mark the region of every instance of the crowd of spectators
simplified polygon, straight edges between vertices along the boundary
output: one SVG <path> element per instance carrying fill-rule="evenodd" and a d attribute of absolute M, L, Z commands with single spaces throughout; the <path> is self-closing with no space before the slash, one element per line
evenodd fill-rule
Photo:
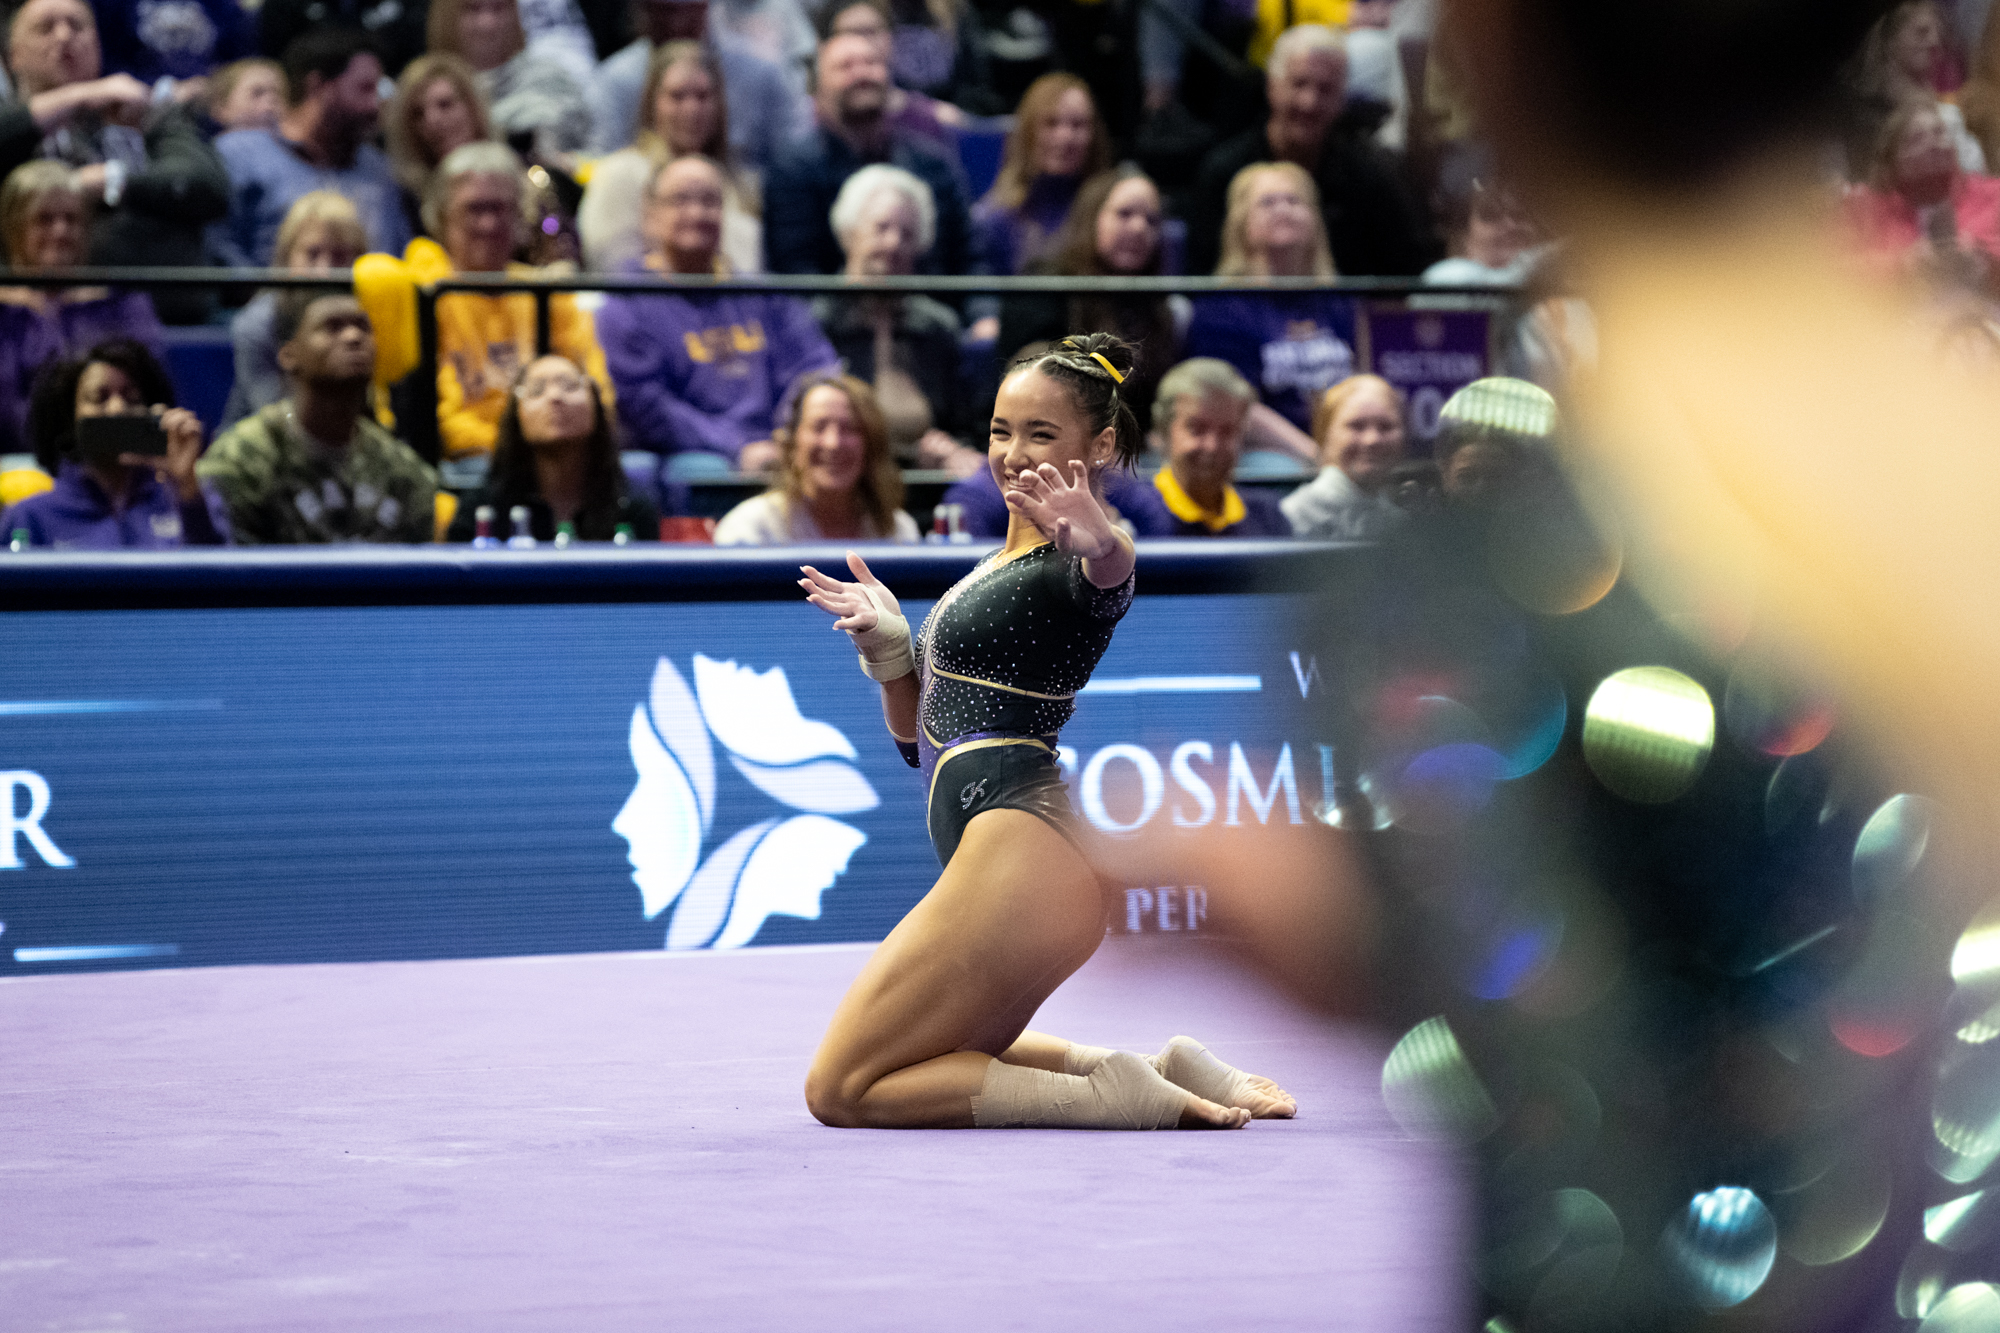
<path fill-rule="evenodd" d="M 380 260 L 408 284 L 463 274 L 748 275 L 1234 278 L 1249 290 L 959 296 L 824 292 L 809 300 L 701 284 L 600 296 L 450 293 L 436 303 L 438 456 L 426 464 L 397 439 L 398 398 L 378 365 L 359 387 L 329 387 L 354 342 L 408 344 L 378 286 L 346 305 L 222 282 L 200 290 L 0 285 L 0 456 L 35 454 L 52 489 L 10 512 L 34 540 L 142 543 L 468 537 L 474 511 L 528 509 L 535 534 L 649 533 L 688 481 L 770 476 L 774 488 L 722 522 L 719 540 L 909 535 L 896 469 L 943 471 L 969 532 L 997 531 L 1007 514 L 985 460 L 984 418 L 1002 368 L 1022 348 L 1083 332 L 1114 332 L 1137 349 L 1124 399 L 1154 431 L 1145 475 L 1112 480 L 1112 502 L 1140 534 L 1376 537 L 1400 520 L 1403 496 L 1449 488 L 1395 385 L 1371 375 L 1358 299 L 1309 280 L 1385 276 L 1464 290 L 1426 303 L 1496 312 L 1493 368 L 1556 384 L 1592 354 L 1589 308 L 1561 293 L 1560 250 L 1492 171 L 1461 108 L 1448 55 L 1429 50 L 1430 0 L 1325 0 L 1273 8 L 1167 0 L 1136 18 L 1065 0 L 1037 14 L 951 0 L 270 0 L 190 0 L 167 8 L 125 0 L 23 0 L 5 18 L 6 96 L 0 99 L 0 238 L 14 276 L 83 265 L 204 265 L 335 275 Z M 1863 269 L 1935 282 L 1988 329 L 2000 247 L 2000 181 L 1985 174 L 2000 127 L 2000 34 L 1967 44 L 1979 0 L 1903 0 L 1884 17 L 1851 64 L 1836 189 Z M 183 458 L 189 418 L 153 380 L 169 325 L 224 322 L 234 343 L 234 384 L 199 466 Z M 169 452 L 145 463 L 75 456 L 42 390 L 85 413 L 79 384 L 114 371 L 131 381 L 118 404 L 175 422 Z M 973 194 L 967 145 L 1006 126 L 990 187 Z"/>

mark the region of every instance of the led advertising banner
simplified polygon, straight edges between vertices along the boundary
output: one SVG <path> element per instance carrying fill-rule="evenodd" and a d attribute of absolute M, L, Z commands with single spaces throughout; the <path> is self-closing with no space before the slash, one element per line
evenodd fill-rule
<path fill-rule="evenodd" d="M 923 828 L 924 790 L 883 729 L 877 692 L 825 615 L 800 601 L 698 601 L 668 604 L 347 606 L 19 612 L 0 617 L 0 970 L 402 958 L 649 948 L 706 949 L 879 939 L 928 888 L 939 870 Z M 1332 752 L 1300 703 L 1325 684 L 1316 663 L 1288 642 L 1288 599 L 1274 594 L 1146 596 L 1141 592 L 1061 741 L 1075 807 L 1102 832 L 1310 820 L 1332 777 Z M 1200 931 L 1207 917 L 1199 885 L 1128 884 L 1115 930 Z M 930 604 L 907 601 L 914 622 Z"/>

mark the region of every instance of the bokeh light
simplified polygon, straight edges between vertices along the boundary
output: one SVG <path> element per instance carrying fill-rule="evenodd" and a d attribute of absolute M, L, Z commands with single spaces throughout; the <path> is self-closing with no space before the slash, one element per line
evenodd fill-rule
<path fill-rule="evenodd" d="M 2000 1155 L 2000 1046 L 1986 1045 L 1948 1052 L 1932 1101 L 1933 1142 L 1932 1164 L 1945 1179 L 1961 1185 L 1980 1178 Z"/>
<path fill-rule="evenodd" d="M 1358 783 L 1380 824 L 1422 834 L 1441 834 L 1458 830 L 1489 806 L 1495 786 L 1509 775 L 1510 761 L 1495 748 L 1491 731 L 1482 717 L 1464 704 L 1445 695 L 1429 694 L 1412 697 L 1385 696 L 1375 737 Z"/>
<path fill-rule="evenodd" d="M 1836 715 L 1830 701 L 1758 663 L 1746 662 L 1733 670 L 1724 689 L 1723 716 L 1726 729 L 1737 742 L 1766 755 L 1783 758 L 1807 753 L 1818 747 L 1832 731 Z"/>
<path fill-rule="evenodd" d="M 1662 1243 L 1670 1263 L 1698 1303 L 1715 1309 L 1742 1303 L 1758 1290 L 1769 1275 L 1777 1254 L 1777 1225 L 1769 1209 L 1753 1191 L 1742 1187 L 1723 1186 L 1695 1195 L 1680 1216 L 1667 1228 Z"/>
<path fill-rule="evenodd" d="M 1847 1260 L 1867 1247 L 1879 1234 L 1886 1219 L 1892 1193 L 1892 1177 L 1889 1165 L 1873 1152 L 1848 1151 L 1833 1162 L 1830 1168 L 1810 1183 L 1774 1201 L 1784 1220 L 1780 1229 L 1781 1249 L 1793 1259 L 1809 1267 L 1827 1266 Z"/>
<path fill-rule="evenodd" d="M 1631 801 L 1647 804 L 1666 803 L 1685 793 L 1700 774 L 1711 751 L 1715 732 L 1715 713 L 1707 692 L 1691 678 L 1667 667 L 1643 666 L 1620 670 L 1599 683 L 1586 708 L 1582 739 L 1585 761 L 1605 787 Z"/>
<path fill-rule="evenodd" d="M 2000 1228 L 2000 1193 L 1989 1189 L 1977 1191 L 1926 1209 L 1924 1215 L 1924 1233 L 1927 1240 L 1943 1249 L 1958 1253 L 1968 1252 L 1986 1243 Z"/>
<path fill-rule="evenodd" d="M 1922 1320 L 1935 1308 L 1947 1288 L 1947 1265 L 1950 1257 L 1938 1248 L 1920 1240 L 1912 1248 L 1899 1273 L 1895 1295 L 1895 1312 L 1904 1319 Z"/>
<path fill-rule="evenodd" d="M 1950 965 L 1951 978 L 1961 986 L 1983 986 L 2000 981 L 2000 898 L 1985 905 L 1963 931 L 1953 950 Z"/>
<path fill-rule="evenodd" d="M 1385 1061 L 1382 1074 L 1382 1096 L 1391 1116 L 1405 1129 L 1413 1133 L 1442 1134 L 1468 1141 L 1483 1137 L 1499 1124 L 1499 1112 L 1445 1019 L 1440 1016 L 1423 1020 L 1398 1041 Z"/>
<path fill-rule="evenodd" d="M 1922 859 L 1928 846 L 1935 805 L 1921 796 L 1898 794 L 1885 801 L 1870 817 L 1858 836 L 1852 857 L 1852 880 L 1858 902 L 1873 904 L 1902 887 Z"/>
<path fill-rule="evenodd" d="M 2000 1333 L 2000 1289 L 1989 1283 L 1965 1283 L 1947 1290 L 1924 1318 L 1917 1333 Z"/>

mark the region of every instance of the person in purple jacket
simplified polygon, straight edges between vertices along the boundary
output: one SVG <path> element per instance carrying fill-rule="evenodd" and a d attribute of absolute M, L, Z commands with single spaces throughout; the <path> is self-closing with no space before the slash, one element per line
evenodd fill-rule
<path fill-rule="evenodd" d="M 162 344 L 162 327 L 149 298 L 143 293 L 94 288 L 59 289 L 0 286 L 0 453 L 25 452 L 29 400 L 37 374 L 50 362 L 114 338 L 133 338 L 157 354 Z M 0 186 L 0 235 L 11 269 L 21 273 L 83 264 L 88 240 L 84 200 L 71 169 L 58 161 L 38 160 L 16 168 Z"/>
<path fill-rule="evenodd" d="M 0 514 L 0 532 L 33 546 L 78 549 L 169 549 L 189 545 L 222 545 L 230 541 L 226 508 L 220 495 L 195 475 L 204 432 L 193 412 L 176 407 L 171 379 L 151 350 L 131 340 L 113 340 L 94 347 L 86 355 L 49 364 L 36 384 L 29 421 L 38 463 L 55 477 L 53 488 L 22 500 Z M 129 454 L 102 456 L 78 449 L 76 424 L 85 417 L 156 415 L 165 434 L 166 452 L 162 459 Z"/>
<path fill-rule="evenodd" d="M 667 474 L 675 477 L 768 471 L 779 459 L 772 437 L 777 411 L 789 387 L 807 372 L 837 369 L 839 358 L 801 301 L 777 295 L 692 289 L 673 293 L 610 296 L 596 316 L 596 330 L 616 391 L 617 409 L 628 445 L 668 455 Z M 719 254 L 726 183 L 719 167 L 707 157 L 688 154 L 661 167 L 648 189 L 643 229 L 649 250 L 636 270 L 667 275 L 727 276 L 728 267 Z"/>

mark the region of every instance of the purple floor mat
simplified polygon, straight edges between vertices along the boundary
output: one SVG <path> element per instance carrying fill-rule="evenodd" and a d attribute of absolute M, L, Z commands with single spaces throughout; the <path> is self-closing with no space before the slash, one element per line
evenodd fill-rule
<path fill-rule="evenodd" d="M 1461 1330 L 1467 1313 L 1459 1275 L 1467 1205 L 1449 1153 L 1400 1134 L 1380 1109 L 1376 1036 L 1301 1016 L 1197 946 L 1110 945 L 1052 999 L 1035 1026 L 1073 1039 L 1150 1051 L 1178 1031 L 1201 1037 L 1227 1060 L 1275 1077 L 1299 1097 L 1302 1118 L 1229 1133 L 831 1131 L 810 1120 L 799 1093 L 806 1062 L 832 1006 L 866 955 L 855 949 L 171 970 L 25 979 L 0 987 L 0 1325 L 12 1330 L 573 1329 L 1244 1329 Z"/>

